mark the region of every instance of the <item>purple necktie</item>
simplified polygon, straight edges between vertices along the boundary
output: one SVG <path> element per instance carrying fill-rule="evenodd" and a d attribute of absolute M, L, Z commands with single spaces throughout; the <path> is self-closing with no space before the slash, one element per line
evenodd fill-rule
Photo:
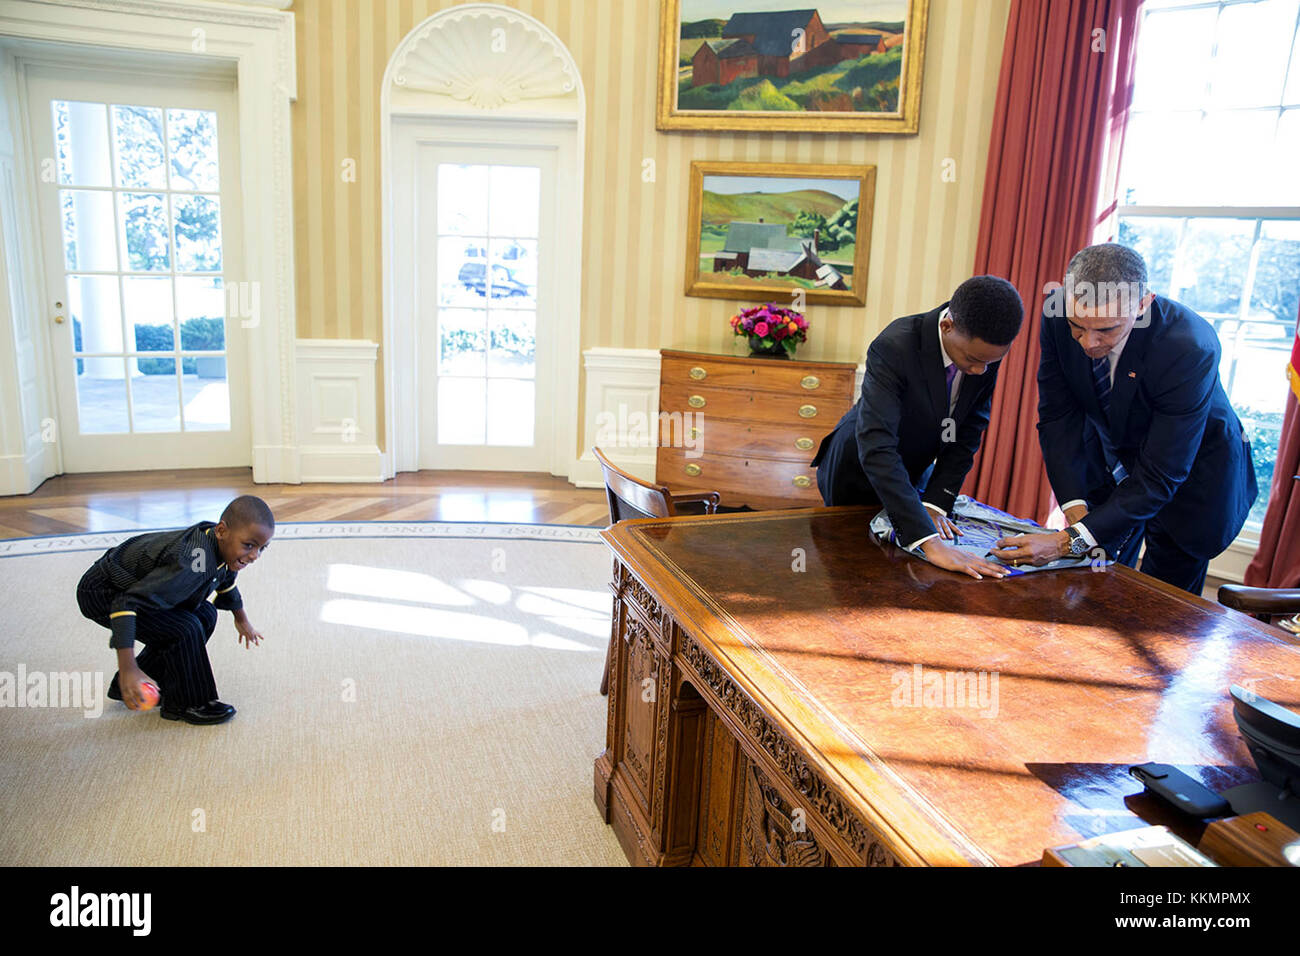
<path fill-rule="evenodd" d="M 958 369 L 954 362 L 946 367 L 945 373 L 946 379 L 946 392 L 950 407 L 952 403 L 952 393 L 953 385 Z"/>

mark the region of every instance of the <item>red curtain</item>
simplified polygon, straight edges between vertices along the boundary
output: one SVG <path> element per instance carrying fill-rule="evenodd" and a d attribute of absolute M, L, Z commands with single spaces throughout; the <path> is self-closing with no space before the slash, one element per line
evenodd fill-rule
<path fill-rule="evenodd" d="M 1298 328 L 1289 371 L 1292 389 L 1288 396 L 1267 511 L 1261 532 L 1259 547 L 1244 576 L 1244 583 L 1250 586 L 1300 588 L 1300 482 L 1294 477 L 1300 474 L 1300 383 L 1300 328 Z"/>
<path fill-rule="evenodd" d="M 1039 357 L 1039 325 L 1046 283 L 1061 281 L 1070 256 L 1102 235 L 1115 210 L 1119 155 L 1131 97 L 1140 0 L 1013 0 L 1007 27 L 986 176 L 974 273 L 1004 276 L 1016 286 L 1026 304 L 1026 324 L 1001 365 L 988 431 L 963 488 L 964 493 L 1014 514 L 1045 520 L 1051 507 L 1051 495 L 1037 437 L 1037 372 Z"/>

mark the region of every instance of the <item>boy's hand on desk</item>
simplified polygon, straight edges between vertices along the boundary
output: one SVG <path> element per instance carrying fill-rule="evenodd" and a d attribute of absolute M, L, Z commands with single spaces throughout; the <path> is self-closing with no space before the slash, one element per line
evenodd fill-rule
<path fill-rule="evenodd" d="M 238 634 L 237 641 L 245 644 L 246 649 L 250 649 L 254 644 L 260 644 L 262 636 L 241 611 L 235 615 L 235 624 Z"/>
<path fill-rule="evenodd" d="M 1055 532 L 1026 534 L 1001 538 L 995 544 L 993 552 L 999 559 L 1011 564 L 1029 564 L 1040 566 L 1069 555 L 1069 536 L 1063 531 Z"/>
<path fill-rule="evenodd" d="M 943 543 L 939 538 L 933 538 L 921 544 L 921 548 L 931 563 L 941 568 L 966 574 L 981 580 L 985 575 L 1001 579 L 1007 575 L 1007 569 L 970 553 Z"/>

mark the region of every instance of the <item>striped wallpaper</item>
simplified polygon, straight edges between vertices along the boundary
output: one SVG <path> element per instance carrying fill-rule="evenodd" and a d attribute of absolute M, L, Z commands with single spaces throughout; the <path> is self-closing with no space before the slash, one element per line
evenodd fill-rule
<path fill-rule="evenodd" d="M 875 333 L 895 316 L 930 308 L 947 297 L 972 267 L 1003 38 L 1010 0 L 930 0 L 919 136 L 664 132 L 654 129 L 659 4 L 654 0 L 503 0 L 547 25 L 569 47 L 581 72 L 588 99 L 585 189 L 581 347 L 657 348 L 701 338 L 696 330 L 705 328 L 723 345 L 726 321 L 743 303 L 683 295 L 689 168 L 691 160 L 875 164 L 878 168 L 866 305 L 861 307 L 808 306 L 812 331 L 828 353 L 856 362 Z M 389 57 L 404 36 L 430 15 L 455 4 L 448 0 L 295 0 L 299 98 L 292 108 L 298 336 L 314 338 L 358 338 L 382 342 L 379 88 Z M 642 182 L 642 160 L 655 159 L 656 182 Z M 355 182 L 345 182 L 340 172 L 346 159 L 355 161 Z M 940 178 L 947 159 L 955 160 L 955 182 Z"/>

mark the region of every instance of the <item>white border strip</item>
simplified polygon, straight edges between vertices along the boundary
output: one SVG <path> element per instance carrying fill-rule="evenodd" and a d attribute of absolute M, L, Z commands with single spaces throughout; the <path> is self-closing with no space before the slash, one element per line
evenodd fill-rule
<path fill-rule="evenodd" d="M 507 539 L 601 544 L 600 529 L 588 526 L 442 522 L 287 522 L 277 523 L 274 541 L 338 538 L 406 538 Z M 105 550 L 135 536 L 165 529 L 140 529 L 119 531 L 45 536 L 0 540 L 0 558 L 53 553 Z"/>

